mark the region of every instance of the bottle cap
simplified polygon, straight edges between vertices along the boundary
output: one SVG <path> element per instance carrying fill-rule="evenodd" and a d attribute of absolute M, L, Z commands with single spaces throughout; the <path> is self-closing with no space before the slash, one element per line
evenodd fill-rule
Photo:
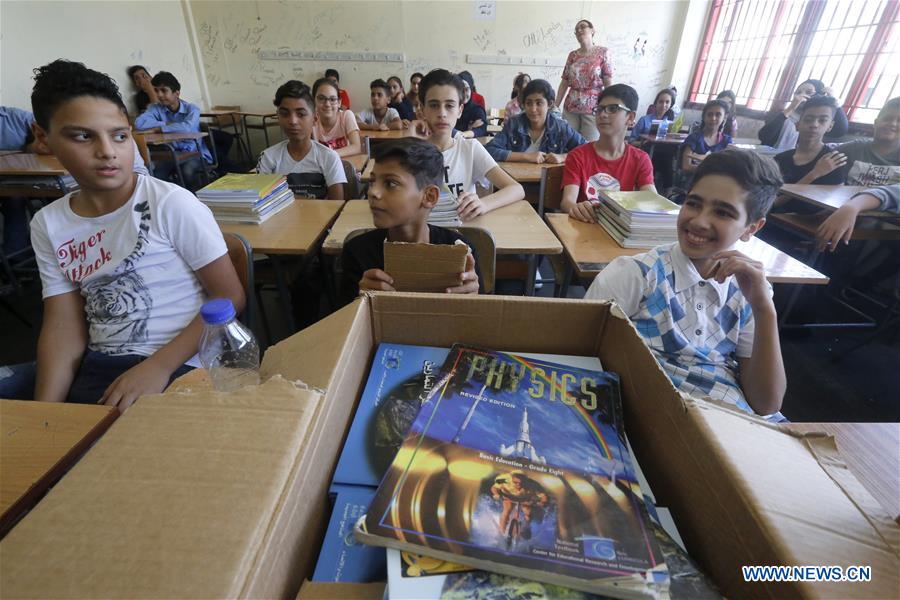
<path fill-rule="evenodd" d="M 231 300 L 226 298 L 211 300 L 203 304 L 200 311 L 203 321 L 207 324 L 214 325 L 223 324 L 234 318 L 236 314 L 235 309 Z"/>

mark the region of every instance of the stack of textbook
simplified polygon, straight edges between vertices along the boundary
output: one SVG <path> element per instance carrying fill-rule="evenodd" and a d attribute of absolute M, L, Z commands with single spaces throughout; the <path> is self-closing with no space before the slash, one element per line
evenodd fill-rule
<path fill-rule="evenodd" d="M 600 202 L 595 205 L 595 213 L 599 222 L 619 245 L 626 248 L 648 248 L 677 241 L 677 229 L 676 224 L 679 206 L 662 196 L 652 191 L 612 191 L 599 193 Z"/>
<path fill-rule="evenodd" d="M 216 220 L 222 222 L 254 223 L 258 224 L 263 222 L 288 206 L 294 198 L 285 177 L 278 174 L 227 174 L 197 192 L 197 197 L 211 209 Z"/>

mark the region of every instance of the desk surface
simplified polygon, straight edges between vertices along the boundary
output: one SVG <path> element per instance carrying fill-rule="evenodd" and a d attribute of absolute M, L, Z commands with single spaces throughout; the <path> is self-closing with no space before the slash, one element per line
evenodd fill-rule
<path fill-rule="evenodd" d="M 896 224 L 897 216 L 893 214 L 894 220 L 881 217 L 890 216 L 890 213 L 873 213 L 867 212 L 857 218 L 850 240 L 864 240 L 895 241 L 900 240 L 900 225 Z M 776 223 L 809 238 L 815 238 L 819 227 L 826 219 L 827 215 L 821 212 L 816 214 L 770 213 L 767 218 L 769 223 Z"/>
<path fill-rule="evenodd" d="M 542 169 L 558 166 L 556 163 L 541 163 L 543 164 L 520 162 L 498 162 L 497 164 L 515 180 L 519 183 L 539 183 L 541 178 Z"/>
<path fill-rule="evenodd" d="M 0 156 L 0 175 L 39 176 L 49 176 L 66 175 L 66 171 L 56 157 L 51 155 L 42 155 L 26 153 L 17 153 L 13 154 L 7 154 Z"/>
<path fill-rule="evenodd" d="M 247 116 L 263 118 L 265 119 L 269 118 L 273 118 L 277 117 L 277 113 L 273 112 L 255 112 L 237 111 L 236 114 L 239 114 L 245 117 Z"/>
<path fill-rule="evenodd" d="M 269 254 L 305 255 L 309 253 L 334 220 L 345 202 L 336 200 L 322 200 L 298 199 L 284 209 L 261 224 L 231 223 L 220 223 L 220 227 L 223 232 L 240 234 L 247 239 L 254 251 Z"/>
<path fill-rule="evenodd" d="M 386 131 L 374 130 L 360 130 L 360 136 L 364 138 L 366 137 L 376 139 L 400 139 L 408 137 L 408 132 L 404 128 L 399 130 L 390 130 Z"/>
<path fill-rule="evenodd" d="M 648 142 L 652 144 L 663 144 L 678 145 L 684 142 L 688 134 L 680 133 L 669 133 L 663 138 L 657 138 L 655 135 L 643 134 L 639 137 L 645 142 Z"/>
<path fill-rule="evenodd" d="M 0 400 L 0 509 L 0 535 L 4 534 L 26 510 L 39 500 L 42 495 L 112 423 L 120 413 L 115 407 L 78 404 Z"/>
<path fill-rule="evenodd" d="M 550 226 L 559 238 L 579 278 L 592 278 L 610 262 L 618 256 L 631 256 L 645 252 L 647 249 L 629 249 L 619 246 L 601 225 L 577 221 L 562 213 L 548 213 L 546 217 Z M 828 284 L 828 278 L 822 274 L 756 237 L 751 237 L 750 242 L 738 242 L 736 249 L 764 263 L 768 280 L 773 283 Z"/>
<path fill-rule="evenodd" d="M 896 521 L 900 516 L 900 423 L 792 423 L 781 426 L 794 431 L 801 432 L 822 431 L 834 437 L 838 448 L 850 471 L 889 514 Z"/>
<path fill-rule="evenodd" d="M 865 190 L 865 187 L 857 186 L 798 184 L 784 184 L 780 190 L 781 193 L 812 205 L 832 211 L 842 207 L 856 194 Z M 874 211 L 866 211 L 865 216 L 881 216 L 896 217 L 896 214 Z"/>
<path fill-rule="evenodd" d="M 199 140 L 208 136 L 208 132 L 183 132 L 161 133 L 147 133 L 135 132 L 135 135 L 142 135 L 145 141 L 149 144 L 164 144 L 172 142 L 190 140 Z"/>
<path fill-rule="evenodd" d="M 498 254 L 558 254 L 562 252 L 562 246 L 531 206 L 526 201 L 520 201 L 490 212 L 463 224 L 467 227 L 480 227 L 492 233 Z M 327 254 L 337 254 L 341 252 L 344 240 L 349 233 L 361 229 L 370 229 L 374 227 L 367 200 L 350 200 L 346 204 L 323 245 L 323 251 Z"/>
<path fill-rule="evenodd" d="M 357 154 L 341 157 L 342 159 L 351 163 L 358 172 L 361 172 L 366 165 L 369 157 L 364 153 L 360 153 L 362 154 Z"/>

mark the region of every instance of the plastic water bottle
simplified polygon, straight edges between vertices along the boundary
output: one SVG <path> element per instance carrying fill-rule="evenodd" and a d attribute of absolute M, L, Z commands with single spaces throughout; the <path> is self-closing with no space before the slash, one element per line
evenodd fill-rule
<path fill-rule="evenodd" d="M 216 299 L 206 302 L 201 309 L 201 315 L 205 325 L 199 344 L 199 357 L 202 364 L 208 371 L 214 388 L 219 391 L 232 391 L 248 385 L 259 385 L 259 346 L 251 331 L 237 320 L 234 306 L 230 299 Z"/>

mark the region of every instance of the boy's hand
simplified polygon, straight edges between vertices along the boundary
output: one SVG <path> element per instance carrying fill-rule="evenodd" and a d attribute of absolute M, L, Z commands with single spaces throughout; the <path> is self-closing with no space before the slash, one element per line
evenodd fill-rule
<path fill-rule="evenodd" d="M 426 121 L 422 120 L 411 121 L 407 129 L 407 137 L 415 137 L 426 140 L 431 136 L 431 131 Z"/>
<path fill-rule="evenodd" d="M 458 197 L 458 213 L 462 221 L 468 221 L 485 213 L 486 208 L 482 200 L 475 193 L 465 192 Z"/>
<path fill-rule="evenodd" d="M 570 209 L 569 214 L 570 217 L 577 220 L 588 223 L 595 223 L 597 222 L 593 204 L 590 200 L 585 202 L 578 202 Z"/>
<path fill-rule="evenodd" d="M 539 152 L 531 152 L 525 153 L 525 158 L 526 156 L 528 162 L 540 164 L 546 161 L 546 157 L 547 155 L 543 152 L 537 151 Z"/>
<path fill-rule="evenodd" d="M 831 252 L 835 251 L 839 243 L 848 244 L 852 236 L 859 211 L 855 206 L 848 204 L 843 206 L 831 214 L 818 228 L 816 232 L 816 236 L 817 244 L 816 249 L 821 252 L 827 248 Z"/>
<path fill-rule="evenodd" d="M 560 164 L 564 163 L 565 159 L 562 155 L 554 153 L 546 153 L 544 162 L 551 164 Z"/>
<path fill-rule="evenodd" d="M 453 294 L 467 294 L 478 293 L 479 289 L 479 284 L 477 275 L 475 271 L 475 262 L 473 254 L 469 252 L 466 257 L 466 262 L 465 271 L 460 274 L 460 285 L 447 289 L 446 292 Z"/>
<path fill-rule="evenodd" d="M 387 131 L 389 130 L 389 126 L 387 124 L 383 123 L 379 123 L 377 127 L 378 130 L 381 131 Z"/>
<path fill-rule="evenodd" d="M 396 291 L 392 285 L 394 280 L 386 273 L 382 270 L 377 268 L 365 271 L 362 278 L 359 283 L 359 290 L 386 291 Z"/>
<path fill-rule="evenodd" d="M 476 119 L 476 120 L 470 123 L 470 129 L 473 129 L 478 128 L 484 126 L 484 122 L 480 119 Z"/>
<path fill-rule="evenodd" d="M 774 308 L 768 289 L 763 263 L 752 259 L 736 250 L 730 250 L 716 253 L 713 257 L 717 262 L 708 277 L 714 279 L 719 283 L 723 283 L 729 276 L 734 275 L 742 293 L 749 303 L 754 311 L 765 308 Z"/>
<path fill-rule="evenodd" d="M 106 390 L 100 402 L 112 406 L 117 406 L 122 413 L 128 408 L 142 395 L 160 393 L 164 390 L 169 381 L 171 374 L 170 370 L 157 364 L 153 357 L 149 357 L 128 370 L 118 377 Z"/>
<path fill-rule="evenodd" d="M 401 129 L 405 130 L 409 128 L 411 121 L 407 119 L 402 119 L 401 122 Z"/>
<path fill-rule="evenodd" d="M 847 163 L 847 159 L 846 155 L 838 151 L 833 151 L 822 156 L 817 162 L 813 169 L 814 179 L 817 179 L 830 173 L 836 169 L 843 167 Z"/>

